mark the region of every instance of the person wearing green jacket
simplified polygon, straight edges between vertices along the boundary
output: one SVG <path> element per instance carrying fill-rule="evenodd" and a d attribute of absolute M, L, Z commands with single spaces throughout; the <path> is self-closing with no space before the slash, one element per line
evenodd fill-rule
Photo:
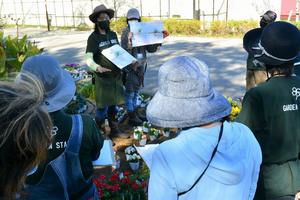
<path fill-rule="evenodd" d="M 110 30 L 110 20 L 114 15 L 114 11 L 105 7 L 104 5 L 100 5 L 95 8 L 93 12 L 88 18 L 95 24 L 95 28 L 89 37 L 87 42 L 86 53 L 86 62 L 90 69 L 94 72 L 95 78 L 95 82 L 96 104 L 97 107 L 95 120 L 98 126 L 99 127 L 103 127 L 106 118 L 107 116 L 109 124 L 111 131 L 109 136 L 117 136 L 123 138 L 129 138 L 129 134 L 124 133 L 120 131 L 116 117 L 116 105 L 124 104 L 124 91 L 122 81 L 122 73 L 120 69 L 110 61 L 102 54 L 102 50 L 106 49 L 116 44 L 119 44 L 118 39 L 116 33 Z"/>
<path fill-rule="evenodd" d="M 237 117 L 237 121 L 247 125 L 252 131 L 260 144 L 263 154 L 263 158 L 255 199 L 256 200 L 294 200 L 294 196 L 300 189 L 300 89 L 300 78 L 294 74 L 294 64 L 300 49 L 300 33 L 297 27 L 287 22 L 278 21 L 268 24 L 261 33 L 252 38 L 246 45 L 246 51 L 265 65 L 269 77 L 267 81 L 247 91 L 243 100 L 242 111 Z"/>

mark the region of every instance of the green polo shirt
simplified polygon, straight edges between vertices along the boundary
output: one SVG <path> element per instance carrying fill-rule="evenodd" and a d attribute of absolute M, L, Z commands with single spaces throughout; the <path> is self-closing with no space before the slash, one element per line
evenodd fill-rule
<path fill-rule="evenodd" d="M 38 168 L 37 172 L 27 178 L 26 182 L 29 184 L 37 184 L 40 180 L 44 172 L 46 165 L 51 161 L 58 157 L 62 153 L 63 153 L 67 145 L 67 142 L 70 136 L 72 125 L 72 120 L 71 115 L 67 115 L 62 111 L 58 111 L 50 114 L 53 122 L 53 126 L 52 135 L 53 135 L 52 142 L 48 149 L 48 154 L 45 162 L 41 163 Z M 93 168 L 92 161 L 97 159 L 100 154 L 100 151 L 103 145 L 103 138 L 101 134 L 98 130 L 93 120 L 90 116 L 86 115 L 81 115 L 83 122 L 83 135 L 79 153 L 79 157 L 82 170 L 84 177 L 87 178 L 91 177 L 93 173 Z"/>
<path fill-rule="evenodd" d="M 298 158 L 300 150 L 300 78 L 296 76 L 287 77 L 281 76 L 272 78 L 268 81 L 248 91 L 245 96 L 243 102 L 242 110 L 236 121 L 240 122 L 248 126 L 252 131 L 260 144 L 263 155 L 263 161 L 258 192 L 259 193 L 265 192 L 266 197 L 271 198 L 287 195 L 294 195 L 300 188 L 300 163 Z"/>

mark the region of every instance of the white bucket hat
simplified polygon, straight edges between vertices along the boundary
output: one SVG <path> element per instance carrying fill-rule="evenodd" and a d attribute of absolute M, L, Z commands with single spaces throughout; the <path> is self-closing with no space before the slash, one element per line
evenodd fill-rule
<path fill-rule="evenodd" d="M 180 128 L 189 127 L 205 124 L 219 120 L 227 116 L 231 113 L 231 106 L 225 97 L 213 89 L 209 77 L 208 69 L 205 63 L 193 57 L 181 56 L 172 59 L 161 66 L 158 77 L 159 81 L 159 88 L 147 107 L 147 119 L 153 124 L 160 127 Z"/>
<path fill-rule="evenodd" d="M 70 102 L 74 96 L 76 89 L 75 83 L 73 78 L 68 72 L 61 68 L 57 60 L 51 56 L 43 55 L 38 55 L 30 57 L 23 63 L 21 71 L 23 73 L 30 73 L 36 76 L 43 83 L 45 90 L 44 107 L 50 112 L 54 112 L 60 110 L 66 106 Z"/>

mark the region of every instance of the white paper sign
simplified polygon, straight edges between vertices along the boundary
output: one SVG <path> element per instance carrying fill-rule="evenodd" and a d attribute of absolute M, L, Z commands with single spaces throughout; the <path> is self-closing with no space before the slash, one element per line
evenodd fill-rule
<path fill-rule="evenodd" d="M 163 42 L 163 32 L 162 34 L 163 28 L 163 22 L 159 21 L 154 21 L 156 22 L 129 22 L 130 24 L 130 30 L 133 34 L 132 41 L 132 46 L 135 47 L 148 45 L 155 44 L 159 44 Z"/>
<path fill-rule="evenodd" d="M 137 151 L 143 159 L 148 167 L 150 169 L 151 169 L 152 161 L 152 157 L 155 150 L 159 145 L 160 144 L 150 144 L 146 145 L 142 147 L 133 146 L 135 147 Z"/>
<path fill-rule="evenodd" d="M 97 160 L 93 161 L 93 166 L 107 166 L 116 165 L 116 163 L 114 155 L 114 151 L 112 145 L 112 141 L 110 140 L 104 140 L 104 143 L 99 156 Z"/>
<path fill-rule="evenodd" d="M 137 61 L 136 58 L 135 58 L 120 46 L 120 45 L 117 44 L 113 46 L 102 51 L 102 54 L 114 64 L 119 68 L 122 69 L 130 64 L 134 61 Z"/>

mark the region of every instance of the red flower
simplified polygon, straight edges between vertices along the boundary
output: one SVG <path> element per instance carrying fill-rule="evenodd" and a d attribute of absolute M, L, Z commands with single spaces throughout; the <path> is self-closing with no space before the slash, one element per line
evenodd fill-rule
<path fill-rule="evenodd" d="M 130 172 L 126 170 L 124 172 L 124 176 L 128 177 L 130 174 Z"/>
<path fill-rule="evenodd" d="M 118 192 L 116 191 L 120 190 L 120 188 L 119 184 L 115 184 L 117 185 L 113 185 L 111 188 L 111 190 L 114 192 Z"/>
<path fill-rule="evenodd" d="M 100 179 L 101 181 L 106 179 L 106 176 L 104 175 L 100 175 L 99 177 L 99 181 Z"/>
<path fill-rule="evenodd" d="M 141 188 L 146 188 L 147 187 L 147 183 L 148 182 L 144 181 L 142 182 L 141 183 Z"/>
<path fill-rule="evenodd" d="M 117 174 L 113 174 L 110 179 L 111 182 L 114 183 L 118 181 L 119 179 L 119 175 Z"/>
<path fill-rule="evenodd" d="M 130 181 L 129 177 L 126 177 L 122 179 L 121 182 L 125 184 L 130 184 L 131 181 Z"/>
<path fill-rule="evenodd" d="M 139 189 L 139 185 L 135 182 L 131 185 L 133 190 L 135 190 Z"/>

